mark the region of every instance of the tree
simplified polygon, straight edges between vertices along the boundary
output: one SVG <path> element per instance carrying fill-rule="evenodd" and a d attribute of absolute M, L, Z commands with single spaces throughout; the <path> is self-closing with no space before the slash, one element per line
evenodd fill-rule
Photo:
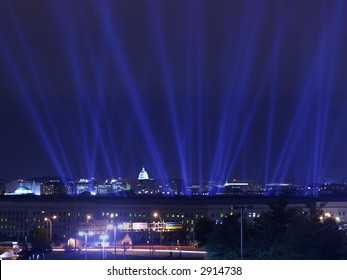
<path fill-rule="evenodd" d="M 309 213 L 304 213 L 300 208 L 288 208 L 286 203 L 282 198 L 277 201 L 269 205 L 270 211 L 263 213 L 256 219 L 243 223 L 244 258 L 251 259 L 347 259 L 347 243 L 346 232 L 339 230 L 338 225 L 334 218 L 327 218 L 323 220 L 319 218 L 322 214 L 321 209 L 312 205 L 308 205 Z M 207 258 L 212 259 L 238 259 L 240 256 L 240 224 L 238 215 L 233 215 L 225 219 L 222 224 L 216 225 L 211 233 L 208 237 L 208 241 L 206 245 L 207 251 Z"/>
<path fill-rule="evenodd" d="M 46 251 L 51 249 L 50 240 L 48 236 L 48 232 L 43 228 L 37 228 L 35 229 L 30 231 L 29 234 L 29 239 L 28 239 L 32 244 L 32 250 L 39 250 Z"/>
<path fill-rule="evenodd" d="M 207 254 L 206 259 L 238 259 L 240 250 L 240 226 L 239 222 L 240 214 L 229 216 L 223 219 L 222 223 L 215 225 L 212 232 L 208 236 L 208 240 L 206 244 Z"/>
<path fill-rule="evenodd" d="M 194 226 L 195 235 L 195 239 L 199 242 L 199 246 L 204 246 L 207 241 L 207 237 L 209 233 L 213 230 L 214 223 L 213 220 L 212 220 L 208 218 L 201 218 L 197 220 Z"/>

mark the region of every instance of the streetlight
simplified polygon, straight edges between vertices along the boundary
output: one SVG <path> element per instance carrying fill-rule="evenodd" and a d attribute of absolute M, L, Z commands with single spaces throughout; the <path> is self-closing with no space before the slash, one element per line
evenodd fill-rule
<path fill-rule="evenodd" d="M 92 220 L 92 221 L 94 225 L 95 221 L 94 219 L 91 215 L 87 215 L 87 220 L 89 220 L 87 221 Z"/>
<path fill-rule="evenodd" d="M 194 246 L 192 247 L 195 247 L 195 223 L 193 220 L 191 223 L 191 230 L 192 236 L 191 234 L 193 241 L 192 239 L 192 243 L 190 243 Z"/>
<path fill-rule="evenodd" d="M 151 225 L 148 229 L 148 238 L 149 252 L 150 256 L 153 255 L 153 250 L 152 246 L 153 248 L 152 234 L 153 228 L 152 230 Z"/>
<path fill-rule="evenodd" d="M 90 215 L 88 215 L 86 216 L 87 222 L 88 223 L 90 219 L 93 223 L 92 231 L 95 233 L 95 222 L 94 218 Z M 94 238 L 94 242 L 93 246 L 95 246 L 95 235 Z"/>
<path fill-rule="evenodd" d="M 100 238 L 103 242 L 103 260 L 105 260 L 105 240 L 109 239 L 108 238 L 108 235 L 101 235 Z"/>
<path fill-rule="evenodd" d="M 85 238 L 85 260 L 87 260 L 87 242 L 88 242 L 87 238 L 88 234 L 89 236 L 94 235 L 94 232 L 90 232 L 86 231 L 88 232 L 81 232 L 77 233 L 80 235 L 78 236 L 83 236 L 84 234 Z"/>
<path fill-rule="evenodd" d="M 48 222 L 47 223 L 47 229 L 48 227 L 48 223 L 50 224 L 49 233 L 49 237 L 51 241 L 52 239 L 52 220 L 50 218 L 46 217 L 45 216 L 44 221 Z M 54 215 L 52 218 L 52 219 L 56 219 L 58 217 Z"/>
<path fill-rule="evenodd" d="M 160 224 L 160 245 L 162 245 L 162 235 L 163 225 L 163 221 L 160 215 L 158 215 L 160 214 L 156 212 L 152 215 L 156 218 L 159 218 Z"/>
<path fill-rule="evenodd" d="M 241 205 L 235 205 L 231 207 L 233 208 L 231 209 L 241 209 L 241 213 L 240 228 L 240 258 L 242 261 L 243 257 L 243 225 L 244 209 L 251 209 L 252 207 L 253 206 Z"/>
<path fill-rule="evenodd" d="M 114 229 L 113 230 L 114 244 L 114 261 L 116 258 L 116 245 L 117 247 L 116 240 L 116 224 L 110 224 L 106 227 L 110 230 Z"/>

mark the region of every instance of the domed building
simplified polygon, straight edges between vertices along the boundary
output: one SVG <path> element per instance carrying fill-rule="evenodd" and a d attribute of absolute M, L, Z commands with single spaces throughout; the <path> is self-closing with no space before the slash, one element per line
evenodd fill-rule
<path fill-rule="evenodd" d="M 143 167 L 139 174 L 137 182 L 137 184 L 134 189 L 133 189 L 136 194 L 145 195 L 157 194 L 161 191 L 157 188 L 155 180 L 150 178 L 147 172 L 144 167 Z"/>
<path fill-rule="evenodd" d="M 33 193 L 30 188 L 29 188 L 25 186 L 21 186 L 13 193 L 16 195 L 30 194 L 34 194 Z"/>
<path fill-rule="evenodd" d="M 144 166 L 139 174 L 138 179 L 139 180 L 149 180 L 149 177 L 147 171 L 146 173 Z"/>

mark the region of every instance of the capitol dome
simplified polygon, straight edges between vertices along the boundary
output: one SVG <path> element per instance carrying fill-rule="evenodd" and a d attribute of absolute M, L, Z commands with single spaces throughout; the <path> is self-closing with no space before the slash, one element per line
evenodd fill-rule
<path fill-rule="evenodd" d="M 149 177 L 147 171 L 146 173 L 144 166 L 139 174 L 138 179 L 139 180 L 149 180 Z"/>

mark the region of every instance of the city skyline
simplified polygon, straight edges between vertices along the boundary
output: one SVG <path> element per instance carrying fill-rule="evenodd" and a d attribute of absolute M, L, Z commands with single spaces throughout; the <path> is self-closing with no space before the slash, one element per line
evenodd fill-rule
<path fill-rule="evenodd" d="M 0 101 L 3 106 L 0 111 L 1 146 L 0 179 L 6 180 L 47 176 L 55 176 L 75 178 L 133 178 L 144 165 L 151 178 L 176 178 L 188 182 L 218 178 L 225 179 L 253 180 L 257 182 L 283 182 L 304 183 L 343 182 L 347 174 L 347 93 L 347 51 L 347 4 L 343 1 L 326 2 L 322 1 L 285 3 L 268 1 L 252 2 L 219 1 L 215 3 L 195 1 L 106 1 L 101 2 L 86 1 L 82 3 L 39 1 L 29 4 L 19 1 L 2 1 L 0 8 Z"/>

